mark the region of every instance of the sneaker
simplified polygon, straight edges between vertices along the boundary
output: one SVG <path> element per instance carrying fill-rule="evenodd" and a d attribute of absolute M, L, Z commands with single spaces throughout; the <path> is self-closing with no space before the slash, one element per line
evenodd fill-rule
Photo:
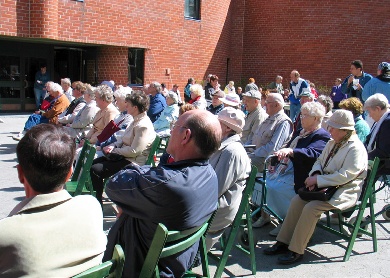
<path fill-rule="evenodd" d="M 282 224 L 279 224 L 278 226 L 269 232 L 269 235 L 272 236 L 276 237 L 281 229 Z"/>
<path fill-rule="evenodd" d="M 255 228 L 260 228 L 271 222 L 270 216 L 269 215 L 266 217 L 261 216 L 257 221 L 252 224 L 252 227 Z"/>
<path fill-rule="evenodd" d="M 4 123 L 4 122 L 0 117 L 0 123 Z"/>
<path fill-rule="evenodd" d="M 19 141 L 24 137 L 24 134 L 22 133 L 20 133 L 12 137 L 14 140 Z"/>

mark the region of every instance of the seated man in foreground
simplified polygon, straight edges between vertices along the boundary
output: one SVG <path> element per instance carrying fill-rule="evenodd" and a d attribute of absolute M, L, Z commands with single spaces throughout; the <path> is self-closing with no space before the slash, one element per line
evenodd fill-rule
<path fill-rule="evenodd" d="M 71 277 L 100 263 L 105 249 L 106 239 L 103 230 L 102 212 L 99 204 L 93 196 L 85 196 L 71 197 L 67 191 L 62 188 L 71 175 L 75 149 L 74 140 L 67 134 L 63 128 L 48 124 L 40 124 L 28 131 L 18 144 L 16 150 L 19 163 L 17 167 L 19 179 L 24 186 L 27 198 L 16 206 L 7 218 L 0 220 L 0 276 L 13 277 L 25 276 L 44 277 Z"/>
<path fill-rule="evenodd" d="M 158 223 L 162 223 L 170 230 L 184 230 L 200 226 L 208 219 L 217 207 L 218 195 L 218 181 L 214 170 L 208 162 L 208 158 L 220 147 L 222 132 L 218 120 L 209 112 L 202 110 L 191 110 L 180 116 L 177 122 L 173 125 L 167 151 L 171 155 L 175 162 L 168 164 L 160 163 L 158 167 L 132 165 L 122 170 L 108 181 L 106 187 L 106 193 L 110 199 L 120 207 L 123 212 L 110 231 L 107 249 L 104 258 L 111 258 L 114 246 L 117 242 L 123 247 L 126 259 L 123 273 L 123 277 L 138 277 L 156 229 Z M 195 243 L 194 245 L 181 254 L 161 259 L 159 263 L 161 277 L 180 277 L 191 265 L 197 252 L 199 243 Z"/>

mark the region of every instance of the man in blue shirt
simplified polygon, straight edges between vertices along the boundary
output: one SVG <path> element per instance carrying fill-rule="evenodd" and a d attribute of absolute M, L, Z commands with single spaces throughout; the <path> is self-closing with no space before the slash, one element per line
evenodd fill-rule
<path fill-rule="evenodd" d="M 365 102 L 368 98 L 376 93 L 380 93 L 384 95 L 387 99 L 388 100 L 390 100 L 390 63 L 386 62 L 381 62 L 378 66 L 377 73 L 377 77 L 373 78 L 368 82 L 364 88 L 364 90 L 362 96 L 362 97 Z"/>
<path fill-rule="evenodd" d="M 147 114 L 152 122 L 155 122 L 159 117 L 162 112 L 166 106 L 166 101 L 165 97 L 161 94 L 162 90 L 161 84 L 157 82 L 152 82 L 149 86 L 147 92 L 150 96 L 150 105 Z"/>
<path fill-rule="evenodd" d="M 36 107 L 36 110 L 39 110 L 43 100 L 46 94 L 46 87 L 45 89 L 46 84 L 50 79 L 50 77 L 47 71 L 47 68 L 45 64 L 40 65 L 40 71 L 39 71 L 35 74 L 34 91 Z"/>
<path fill-rule="evenodd" d="M 364 72 L 363 69 L 363 65 L 362 61 L 358 60 L 355 60 L 351 62 L 350 70 L 351 74 L 343 81 L 341 89 L 343 94 L 347 94 L 349 98 L 350 97 L 356 97 L 360 99 L 363 103 L 363 99 L 362 96 L 364 88 L 368 81 L 372 79 L 371 75 Z"/>
<path fill-rule="evenodd" d="M 290 83 L 290 92 L 289 96 L 290 106 L 290 119 L 293 121 L 300 111 L 301 104 L 299 98 L 303 91 L 310 91 L 309 85 L 308 85 L 307 81 L 301 78 L 299 73 L 297 70 L 293 70 L 290 75 L 291 82 Z"/>
<path fill-rule="evenodd" d="M 107 249 L 103 261 L 111 258 L 114 246 L 117 242 L 123 247 L 125 255 L 125 263 L 123 277 L 138 277 L 153 238 L 158 223 L 162 223 L 170 230 L 177 230 L 181 231 L 200 226 L 206 221 L 217 208 L 218 194 L 218 181 L 215 171 L 207 160 L 220 146 L 222 135 L 221 127 L 217 119 L 210 112 L 202 110 L 191 110 L 180 116 L 177 122 L 173 125 L 167 151 L 175 162 L 171 163 L 161 163 L 156 167 L 140 166 L 133 164 L 122 170 L 107 182 L 106 193 L 113 202 L 120 208 L 121 214 L 109 233 Z M 181 277 L 191 265 L 198 250 L 198 242 L 182 253 L 159 260 L 160 277 Z"/>

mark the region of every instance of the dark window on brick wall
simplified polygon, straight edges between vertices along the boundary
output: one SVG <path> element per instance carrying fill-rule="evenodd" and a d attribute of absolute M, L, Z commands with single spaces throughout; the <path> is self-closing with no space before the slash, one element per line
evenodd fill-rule
<path fill-rule="evenodd" d="M 185 18 L 191 19 L 200 20 L 200 0 L 185 0 L 185 10 L 184 15 L 185 13 Z"/>
<path fill-rule="evenodd" d="M 129 47 L 128 54 L 128 79 L 130 83 L 131 84 L 135 84 L 142 85 L 144 82 L 144 71 L 145 53 L 144 49 L 130 48 Z"/>

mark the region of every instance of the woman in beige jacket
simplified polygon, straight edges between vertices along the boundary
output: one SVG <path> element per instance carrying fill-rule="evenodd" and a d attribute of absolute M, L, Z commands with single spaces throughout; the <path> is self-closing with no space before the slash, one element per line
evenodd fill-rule
<path fill-rule="evenodd" d="M 277 242 L 272 246 L 264 250 L 265 255 L 285 254 L 278 258 L 279 263 L 284 264 L 292 264 L 302 259 L 306 247 L 315 229 L 318 220 L 323 212 L 335 209 L 343 210 L 352 206 L 356 203 L 359 197 L 366 173 L 367 165 L 367 153 L 364 146 L 356 134 L 354 128 L 354 119 L 351 111 L 341 110 L 337 110 L 330 118 L 327 123 L 332 139 L 328 142 L 320 156 L 313 166 L 308 178 L 305 181 L 305 186 L 310 190 L 332 186 L 341 186 L 329 201 L 304 201 L 298 195 L 293 198 L 286 217 L 277 238 Z"/>
<path fill-rule="evenodd" d="M 123 136 L 118 139 L 118 141 L 103 148 L 104 157 L 100 157 L 95 159 L 91 168 L 91 178 L 93 186 L 96 191 L 96 197 L 102 204 L 102 196 L 104 185 L 104 180 L 117 172 L 130 163 L 135 163 L 142 166 L 146 161 L 150 151 L 151 146 L 156 136 L 152 123 L 146 113 L 149 106 L 149 98 L 145 93 L 137 91 L 126 97 L 127 109 L 128 114 L 132 116 L 134 120 L 127 128 Z M 116 156 L 115 160 L 111 157 Z"/>

